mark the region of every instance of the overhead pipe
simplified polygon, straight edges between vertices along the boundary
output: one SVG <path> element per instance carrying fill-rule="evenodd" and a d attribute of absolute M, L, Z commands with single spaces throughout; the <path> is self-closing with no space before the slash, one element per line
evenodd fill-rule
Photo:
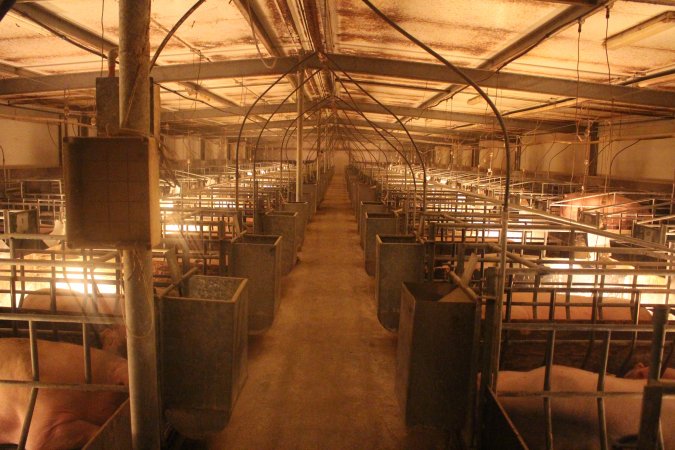
<path fill-rule="evenodd" d="M 363 111 L 353 97 L 347 88 L 342 81 L 339 81 L 340 85 L 344 88 L 347 95 L 352 103 L 351 105 L 342 99 L 337 99 L 346 105 L 352 110 L 356 112 L 365 120 L 372 126 L 376 125 L 368 119 L 365 115 Z M 393 139 L 403 148 L 404 146 L 402 142 L 389 130 L 381 126 L 378 127 Z"/>

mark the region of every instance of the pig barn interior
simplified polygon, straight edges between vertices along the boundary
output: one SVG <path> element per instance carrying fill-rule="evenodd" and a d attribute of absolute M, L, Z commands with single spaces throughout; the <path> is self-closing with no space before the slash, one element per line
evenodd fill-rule
<path fill-rule="evenodd" d="M 0 397 L 0 449 L 604 449 L 675 449 L 675 0 L 0 0 Z"/>

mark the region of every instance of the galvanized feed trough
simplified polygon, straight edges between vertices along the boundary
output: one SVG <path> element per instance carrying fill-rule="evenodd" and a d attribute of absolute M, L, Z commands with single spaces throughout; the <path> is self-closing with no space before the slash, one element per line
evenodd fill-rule
<path fill-rule="evenodd" d="M 269 211 L 262 218 L 262 234 L 267 235 L 274 235 L 282 237 L 281 246 L 281 271 L 282 275 L 286 275 L 291 272 L 296 262 L 297 256 L 297 250 L 296 237 L 298 233 L 297 229 L 300 225 L 297 212 L 283 211 Z"/>
<path fill-rule="evenodd" d="M 193 438 L 202 438 L 223 429 L 227 424 L 238 396 L 247 378 L 248 308 L 248 283 L 247 279 L 212 276 L 193 276 L 188 282 L 188 295 L 184 297 L 164 297 L 159 300 L 160 372 L 163 407 L 166 418 L 182 435 Z"/>
<path fill-rule="evenodd" d="M 292 212 L 297 212 L 299 221 L 297 241 L 298 245 L 298 250 L 301 249 L 304 242 L 305 231 L 309 220 L 309 202 L 300 202 L 290 201 L 283 204 L 282 209 L 283 211 Z"/>
<path fill-rule="evenodd" d="M 414 235 L 393 236 L 389 235 L 376 235 L 376 284 L 377 314 L 379 322 L 387 329 L 393 331 L 397 330 L 399 326 L 399 314 L 401 298 L 402 282 L 409 282 L 421 283 L 424 279 L 424 244 L 417 241 Z"/>
<path fill-rule="evenodd" d="M 380 234 L 387 235 L 394 235 L 399 234 L 399 226 L 400 218 L 393 212 L 383 213 L 368 212 L 365 216 L 364 248 L 365 258 L 365 268 L 368 275 L 375 276 L 376 268 L 376 235 Z"/>
<path fill-rule="evenodd" d="M 356 186 L 356 195 L 352 203 L 354 210 L 354 215 L 358 217 L 360 205 L 361 202 L 372 202 L 377 201 L 376 186 L 364 183 L 358 183 Z"/>
<path fill-rule="evenodd" d="M 357 228 L 360 234 L 360 243 L 362 248 L 366 247 L 365 246 L 365 221 L 366 213 L 370 212 L 373 213 L 387 213 L 387 206 L 383 203 L 379 201 L 360 201 L 359 213 L 357 217 Z"/>
<path fill-rule="evenodd" d="M 229 274 L 235 277 L 246 278 L 249 282 L 248 323 L 248 334 L 258 334 L 268 329 L 273 323 L 281 298 L 280 284 L 281 272 L 281 243 L 283 239 L 279 236 L 257 235 L 244 235 L 232 243 L 232 258 L 230 264 Z"/>
<path fill-rule="evenodd" d="M 457 432 L 464 423 L 468 404 L 471 383 L 470 376 L 472 360 L 472 347 L 477 304 L 463 296 L 461 300 L 438 301 L 457 288 L 451 283 L 428 282 L 423 283 L 403 283 L 401 299 L 400 322 L 398 337 L 396 379 L 396 393 L 404 414 L 407 426 L 424 425 Z"/>
<path fill-rule="evenodd" d="M 316 212 L 318 206 L 318 202 L 317 187 L 316 183 L 304 183 L 302 189 L 303 196 L 303 200 L 308 202 L 309 206 L 309 219 L 313 218 Z"/>

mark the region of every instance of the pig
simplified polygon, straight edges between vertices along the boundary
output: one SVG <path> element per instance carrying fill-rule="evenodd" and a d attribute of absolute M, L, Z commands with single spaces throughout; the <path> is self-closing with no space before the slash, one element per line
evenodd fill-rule
<path fill-rule="evenodd" d="M 633 368 L 624 375 L 624 378 L 633 379 L 647 379 L 649 372 L 649 367 L 641 363 L 637 363 Z M 669 368 L 664 369 L 666 370 L 662 370 L 661 379 L 675 379 L 675 369 Z"/>
<path fill-rule="evenodd" d="M 617 214 L 607 218 L 600 225 L 601 228 L 612 229 L 631 229 L 633 220 L 640 205 L 636 202 L 624 196 L 612 194 L 594 194 L 573 193 L 564 195 L 564 201 L 559 203 L 561 204 L 560 215 L 565 218 L 577 221 L 581 211 L 591 209 L 602 214 Z M 623 220 L 619 217 L 618 213 L 624 213 Z"/>
<path fill-rule="evenodd" d="M 541 367 L 528 372 L 501 371 L 498 378 L 497 393 L 501 403 L 528 445 L 532 449 L 545 449 L 545 419 L 543 401 L 541 397 L 507 397 L 498 395 L 509 391 L 543 391 L 545 368 Z M 556 450 L 600 449 L 597 401 L 595 397 L 561 397 L 551 399 L 553 422 L 553 443 Z M 615 396 L 605 398 L 606 421 L 609 445 L 629 436 L 638 435 L 642 397 Z M 553 365 L 551 375 L 551 390 L 567 392 L 596 392 L 598 374 L 570 367 Z M 665 449 L 675 449 L 675 429 L 672 425 L 675 420 L 675 398 L 665 396 L 663 402 L 661 417 Z M 609 375 L 605 378 L 605 392 L 642 392 L 645 385 L 645 380 L 619 378 Z"/>
<path fill-rule="evenodd" d="M 632 318 L 628 300 L 604 297 L 602 301 L 603 305 L 624 305 L 624 307 L 609 306 L 602 308 L 597 320 L 617 322 L 631 322 Z M 582 303 L 589 304 L 593 301 L 591 297 L 586 297 L 571 295 L 569 301 L 571 306 L 569 320 L 591 320 L 591 316 L 592 310 L 590 306 L 574 306 L 575 303 Z M 518 320 L 534 320 L 533 307 L 525 305 L 513 305 L 511 308 L 511 319 Z M 538 296 L 537 319 L 548 320 L 550 308 L 546 305 L 550 298 L 550 294 L 541 292 Z M 512 295 L 512 302 L 533 302 L 533 293 L 529 292 L 514 292 Z M 556 306 L 554 313 L 554 320 L 567 320 L 566 306 Z M 647 323 L 651 322 L 651 314 L 644 308 L 640 308 L 639 315 L 639 319 L 641 323 Z M 565 294 L 557 294 L 556 300 L 559 304 L 566 301 Z"/>
<path fill-rule="evenodd" d="M 26 445 L 26 450 L 60 450 L 80 448 L 89 440 L 127 397 L 127 393 L 106 391 L 93 392 L 44 388 L 39 390 Z M 84 383 L 83 347 L 61 342 L 38 341 L 39 369 L 40 381 L 47 383 Z M 0 443 L 18 444 L 30 397 L 31 388 L 0 383 Z M 30 341 L 23 338 L 2 338 L 0 342 L 0 380 L 31 380 Z M 121 357 L 96 349 L 91 349 L 92 383 L 128 386 L 127 361 Z"/>
<path fill-rule="evenodd" d="M 104 297 L 100 296 L 95 298 L 96 309 L 91 301 L 84 301 L 84 297 L 67 290 L 57 290 L 55 299 L 56 312 L 80 313 L 84 315 L 93 314 L 116 315 L 120 317 L 123 313 L 124 304 L 123 298 L 115 297 Z M 126 328 L 122 323 L 112 325 L 95 325 L 101 342 L 102 349 L 121 356 L 126 356 Z M 49 289 L 42 289 L 27 295 L 21 303 L 19 308 L 27 310 L 51 311 L 51 298 Z"/>

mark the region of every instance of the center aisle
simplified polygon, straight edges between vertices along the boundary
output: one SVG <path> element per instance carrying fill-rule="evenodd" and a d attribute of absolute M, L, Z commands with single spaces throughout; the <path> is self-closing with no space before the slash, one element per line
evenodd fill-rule
<path fill-rule="evenodd" d="M 374 300 L 374 280 L 365 274 L 363 254 L 359 246 L 355 219 L 351 211 L 342 170 L 338 167 L 322 206 L 308 226 L 299 264 L 282 281 L 282 298 L 280 310 L 273 326 L 264 335 L 250 339 L 248 378 L 226 429 L 208 442 L 211 449 L 403 449 L 406 432 L 394 393 L 396 336 L 384 330 L 376 320 Z"/>

